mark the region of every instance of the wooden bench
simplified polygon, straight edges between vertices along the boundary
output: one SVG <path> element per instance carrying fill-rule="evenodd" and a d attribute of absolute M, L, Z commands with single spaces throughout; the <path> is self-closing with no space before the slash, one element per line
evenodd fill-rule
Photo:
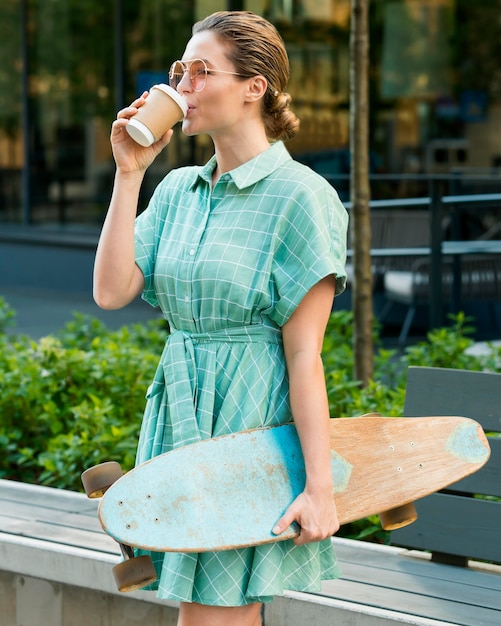
<path fill-rule="evenodd" d="M 386 546 L 334 537 L 333 543 L 343 574 L 341 579 L 324 583 L 320 593 L 288 592 L 264 608 L 264 626 L 294 626 L 340 624 L 344 626 L 386 626 L 406 624 L 417 626 L 499 626 L 501 622 L 501 566 L 471 559 L 485 559 L 500 563 L 501 502 L 472 499 L 471 493 L 500 494 L 500 439 L 491 438 L 492 457 L 482 471 L 432 499 L 444 502 L 430 508 L 424 499 L 416 504 L 420 519 L 407 529 L 392 533 L 393 541 L 400 545 Z M 0 611 L 2 626 L 87 626 L 98 623 L 102 626 L 132 626 L 142 623 L 154 626 L 176 626 L 177 604 L 158 600 L 152 592 L 140 592 L 119 595 L 112 578 L 110 567 L 120 559 L 118 547 L 100 528 L 96 514 L 96 502 L 88 500 L 84 495 L 61 490 L 0 480 Z M 425 368 L 409 368 L 406 415 L 460 414 L 476 418 L 490 432 L 501 432 L 501 375 Z M 437 557 L 424 550 L 446 553 L 448 561 L 459 556 L 461 566 L 437 562 Z M 415 530 L 417 539 L 404 535 Z"/>
<path fill-rule="evenodd" d="M 404 414 L 410 417 L 424 415 L 461 415 L 474 418 L 490 433 L 491 457 L 482 470 L 439 493 L 416 502 L 418 520 L 411 525 L 392 533 L 392 546 L 379 546 L 363 542 L 335 539 L 334 544 L 343 572 L 342 579 L 323 584 L 322 594 L 304 594 L 290 593 L 270 607 L 271 625 L 303 626 L 308 621 L 313 624 L 341 623 L 345 625 L 368 626 L 399 624 L 427 625 L 496 626 L 501 625 L 501 501 L 474 497 L 478 493 L 488 498 L 501 497 L 501 374 L 434 368 L 410 367 L 408 373 Z M 308 611 L 303 605 L 307 601 Z"/>

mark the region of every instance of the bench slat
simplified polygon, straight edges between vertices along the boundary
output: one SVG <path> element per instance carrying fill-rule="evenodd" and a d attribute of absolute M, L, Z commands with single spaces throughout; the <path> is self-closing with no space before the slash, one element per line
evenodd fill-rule
<path fill-rule="evenodd" d="M 478 471 L 462 480 L 455 483 L 448 488 L 455 492 L 473 493 L 492 496 L 501 497 L 501 439 L 497 438 L 489 437 L 489 444 L 491 448 L 491 457 L 485 466 Z"/>
<path fill-rule="evenodd" d="M 34 505 L 38 505 L 48 508 L 52 508 L 75 512 L 81 515 L 95 516 L 98 504 L 97 500 L 89 499 L 82 493 L 74 492 L 50 487 L 35 485 L 2 479 L 0 482 L 0 501 L 11 502 L 29 503 Z"/>
<path fill-rule="evenodd" d="M 33 520 L 50 523 L 78 529 L 84 529 L 97 531 L 101 531 L 101 527 L 98 519 L 96 510 L 94 510 L 92 515 L 84 514 L 66 509 L 63 505 L 59 508 L 53 507 L 46 507 L 40 504 L 36 504 L 20 502 L 7 501 L 0 497 L 0 510 L 3 516 L 10 517 L 22 520 Z"/>
<path fill-rule="evenodd" d="M 501 374 L 449 369 L 445 368 L 409 367 L 408 373 L 404 411 L 404 415 L 408 416 L 433 415 L 460 415 L 474 419 L 479 422 L 486 431 L 493 432 L 501 432 Z"/>
<path fill-rule="evenodd" d="M 343 580 L 358 582 L 369 586 L 374 584 L 378 587 L 390 591 L 412 593 L 425 597 L 432 602 L 444 599 L 460 604 L 465 602 L 472 605 L 494 609 L 498 609 L 500 604 L 499 595 L 501 591 L 501 575 L 499 579 L 499 588 L 495 589 L 484 588 L 474 584 L 472 576 L 462 582 L 448 580 L 445 568 L 455 567 L 427 562 L 420 565 L 426 565 L 428 572 L 415 566 L 419 564 L 411 561 L 413 560 L 402 558 L 408 561 L 409 568 L 392 567 L 374 567 L 363 564 L 342 562 Z M 430 576 L 430 567 L 440 569 L 435 576 Z"/>
<path fill-rule="evenodd" d="M 329 586 L 328 593 L 329 597 L 373 607 L 388 609 L 402 613 L 402 622 L 405 623 L 405 614 L 436 620 L 440 620 L 445 624 L 452 624 L 460 626 L 499 626 L 500 614 L 498 610 L 454 602 L 445 598 L 434 598 L 420 594 L 418 589 L 411 587 L 406 592 L 383 587 L 374 581 L 370 584 L 364 584 L 356 580 L 346 580 L 340 579 L 335 586 Z"/>
<path fill-rule="evenodd" d="M 323 583 L 323 595 L 337 599 L 418 616 L 450 623 L 471 626 L 487 625 L 492 626 L 499 624 L 499 599 L 501 592 L 501 574 L 485 572 L 434 563 L 424 558 L 415 558 L 397 548 L 393 548 L 335 538 L 333 543 L 343 574 L 342 579 Z"/>
<path fill-rule="evenodd" d="M 429 559 L 429 555 L 405 550 L 392 546 L 381 546 L 367 542 L 354 541 L 335 537 L 333 541 L 336 554 L 342 565 L 343 572 L 346 564 L 370 568 L 380 571 L 388 570 L 429 579 L 434 585 L 436 581 L 445 581 L 450 584 L 465 585 L 472 585 L 501 594 L 501 567 L 494 566 L 496 572 L 494 576 L 492 572 L 433 563 Z"/>
<path fill-rule="evenodd" d="M 119 549 L 118 544 L 110 537 L 103 532 L 87 531 L 76 528 L 66 527 L 62 525 L 36 520 L 31 521 L 0 515 L 0 528 L 3 533 L 51 542 L 55 544 L 84 548 L 91 550 L 98 550 L 102 552 L 113 554 L 119 554 Z"/>

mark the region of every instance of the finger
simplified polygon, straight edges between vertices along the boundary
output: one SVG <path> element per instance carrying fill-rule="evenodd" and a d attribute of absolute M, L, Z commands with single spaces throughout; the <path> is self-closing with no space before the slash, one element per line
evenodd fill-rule
<path fill-rule="evenodd" d="M 112 123 L 111 132 L 111 139 L 115 141 L 119 139 L 124 138 L 125 128 L 129 120 L 121 118 L 116 120 Z"/>
<path fill-rule="evenodd" d="M 297 546 L 304 545 L 308 543 L 308 541 L 304 532 L 300 532 L 298 536 L 293 539 L 294 544 Z"/>
<path fill-rule="evenodd" d="M 144 92 L 141 96 L 134 100 L 129 106 L 122 109 L 117 113 L 117 119 L 124 118 L 128 119 L 133 116 L 137 113 L 139 108 L 144 105 L 149 92 Z"/>
<path fill-rule="evenodd" d="M 130 106 L 135 107 L 142 106 L 147 98 L 149 93 L 148 91 L 145 91 L 132 102 Z"/>
<path fill-rule="evenodd" d="M 302 545 L 322 540 L 324 536 L 316 530 L 312 531 L 301 527 L 298 536 L 294 538 L 295 545 Z"/>
<path fill-rule="evenodd" d="M 317 525 L 310 527 L 301 527 L 301 531 L 298 537 L 295 538 L 294 542 L 298 545 L 325 540 L 331 538 L 339 529 L 339 524 L 336 520 L 326 526 Z"/>
<path fill-rule="evenodd" d="M 167 145 L 170 141 L 174 132 L 172 129 L 168 129 L 164 134 L 158 141 L 157 143 L 163 147 L 163 146 Z"/>
<path fill-rule="evenodd" d="M 295 524 L 296 520 L 296 514 L 292 509 L 288 509 L 284 515 L 280 519 L 276 524 L 272 530 L 272 534 L 279 535 L 281 534 L 294 524 L 297 529 L 298 534 L 300 531 L 299 524 Z"/>
<path fill-rule="evenodd" d="M 138 107 L 132 106 L 133 105 L 130 106 L 125 108 L 121 110 L 117 113 L 117 119 L 128 119 L 134 116 L 138 111 Z"/>

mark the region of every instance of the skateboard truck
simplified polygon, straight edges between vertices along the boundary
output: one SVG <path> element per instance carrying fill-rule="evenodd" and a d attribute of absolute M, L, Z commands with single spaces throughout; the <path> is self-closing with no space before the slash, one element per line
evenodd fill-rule
<path fill-rule="evenodd" d="M 414 522 L 418 516 L 413 502 L 410 502 L 401 506 L 379 513 L 379 518 L 383 529 L 389 531 L 404 527 Z"/>
<path fill-rule="evenodd" d="M 124 560 L 113 567 L 112 571 L 118 590 L 122 592 L 133 591 L 144 587 L 156 581 L 157 575 L 151 557 L 147 555 L 135 556 L 131 546 L 118 542 Z M 100 464 L 87 469 L 81 475 L 82 482 L 86 493 L 89 498 L 101 498 L 112 484 L 122 477 L 123 473 L 119 463 L 112 461 Z"/>

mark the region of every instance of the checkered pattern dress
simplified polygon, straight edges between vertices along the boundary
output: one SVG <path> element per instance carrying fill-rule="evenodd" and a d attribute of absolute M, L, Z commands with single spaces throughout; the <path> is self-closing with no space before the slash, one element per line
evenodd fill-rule
<path fill-rule="evenodd" d="M 136 261 L 145 276 L 144 300 L 161 309 L 172 328 L 149 392 L 138 447 L 137 464 L 171 449 L 218 435 L 291 421 L 287 376 L 280 329 L 312 286 L 328 274 L 336 274 L 336 293 L 344 290 L 347 215 L 334 190 L 319 176 L 293 160 L 280 141 L 255 158 L 221 177 L 212 190 L 211 175 L 216 165 L 214 157 L 203 167 L 183 168 L 170 172 L 157 188 L 146 211 L 136 219 Z M 321 580 L 339 576 L 336 560 L 329 541 L 299 547 L 288 541 L 258 547 L 202 554 L 152 553 L 159 579 L 154 586 L 160 598 L 222 606 L 237 606 L 258 601 L 268 601 L 287 590 L 319 591 Z"/>

